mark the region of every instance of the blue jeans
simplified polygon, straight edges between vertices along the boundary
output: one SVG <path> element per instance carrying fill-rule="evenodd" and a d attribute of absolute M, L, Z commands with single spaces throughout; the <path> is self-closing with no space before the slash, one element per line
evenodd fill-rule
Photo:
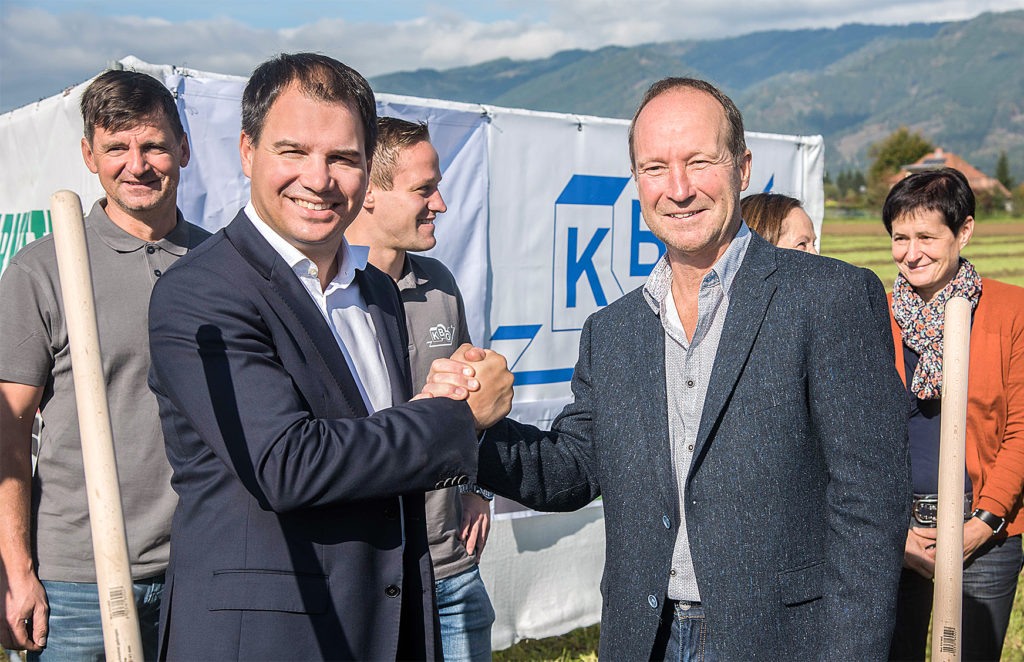
<path fill-rule="evenodd" d="M 961 660 L 966 661 L 999 660 L 1013 604 L 1023 558 L 1021 536 L 1017 535 L 998 541 L 991 541 L 982 546 L 964 566 L 963 577 Z M 928 627 L 931 614 L 933 594 L 933 581 L 922 577 L 912 570 L 904 569 L 901 575 L 898 595 L 896 625 L 890 652 L 890 660 L 924 660 Z"/>
<path fill-rule="evenodd" d="M 688 605 L 667 599 L 662 614 L 662 620 L 651 656 L 651 660 L 663 660 L 667 662 L 714 662 L 708 637 L 709 633 L 703 607 L 702 605 Z"/>
<path fill-rule="evenodd" d="M 27 662 L 104 662 L 105 654 L 97 584 L 93 583 L 60 582 L 43 580 L 42 584 L 46 592 L 50 609 L 49 620 L 49 631 L 46 648 L 40 653 L 28 653 Z M 145 660 L 156 660 L 157 651 L 160 601 L 164 585 L 164 575 L 133 582 L 133 592 L 139 619 Z"/>
<path fill-rule="evenodd" d="M 491 627 L 496 617 L 478 568 L 474 568 L 454 576 L 441 579 L 435 582 L 443 654 L 446 662 L 491 660 Z"/>

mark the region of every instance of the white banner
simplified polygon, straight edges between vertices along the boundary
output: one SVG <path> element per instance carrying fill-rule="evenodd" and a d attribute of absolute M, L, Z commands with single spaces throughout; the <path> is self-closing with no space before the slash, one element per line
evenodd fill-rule
<path fill-rule="evenodd" d="M 513 416 L 547 426 L 570 397 L 569 385 L 578 350 L 580 330 L 588 315 L 643 284 L 665 248 L 643 221 L 628 158 L 628 121 L 492 108 L 489 148 L 491 174 L 490 263 L 493 277 L 488 340 L 493 348 L 506 356 L 515 375 L 516 400 Z M 819 234 L 824 205 L 822 192 L 823 144 L 819 135 L 811 138 L 749 133 L 745 136 L 754 158 L 749 193 L 767 191 L 781 192 L 803 199 Z M 499 500 L 496 512 L 514 515 L 522 509 Z"/>
<path fill-rule="evenodd" d="M 582 324 L 588 315 L 642 284 L 664 248 L 642 221 L 627 158 L 627 121 L 508 109 L 380 94 L 378 113 L 427 122 L 440 157 L 443 180 L 440 187 L 449 209 L 437 222 L 438 246 L 430 253 L 451 267 L 464 294 L 472 339 L 507 356 L 517 382 L 513 416 L 546 428 L 567 400 Z M 491 638 L 497 650 L 523 638 L 551 637 L 600 618 L 599 579 L 603 562 L 603 522 L 600 509 L 522 519 L 529 511 L 499 498 L 494 506 L 497 518 L 481 567 L 498 615 Z M 0 271 L 21 246 L 50 231 L 47 208 L 51 192 L 64 188 L 78 192 L 87 208 L 104 193 L 82 161 L 79 104 L 85 83 L 49 99 L 0 115 Z M 248 198 L 248 182 L 241 171 L 238 153 L 243 78 L 155 65 L 127 57 L 122 64 L 157 76 L 174 92 L 192 148 L 192 160 L 182 174 L 178 203 L 186 218 L 213 231 L 228 223 Z M 801 198 L 820 235 L 823 212 L 823 144 L 820 136 L 803 137 L 748 133 L 747 140 L 754 157 L 750 193 L 770 190 Z"/>

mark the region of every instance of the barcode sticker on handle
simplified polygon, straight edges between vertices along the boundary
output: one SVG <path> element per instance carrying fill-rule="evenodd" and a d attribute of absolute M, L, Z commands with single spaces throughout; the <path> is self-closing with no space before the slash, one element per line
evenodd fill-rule
<path fill-rule="evenodd" d="M 956 629 L 949 626 L 943 627 L 943 632 L 940 641 L 940 651 L 943 653 L 949 653 L 953 654 L 956 652 L 957 636 Z"/>
<path fill-rule="evenodd" d="M 108 603 L 112 619 L 128 617 L 128 611 L 123 587 L 111 587 L 109 594 Z"/>

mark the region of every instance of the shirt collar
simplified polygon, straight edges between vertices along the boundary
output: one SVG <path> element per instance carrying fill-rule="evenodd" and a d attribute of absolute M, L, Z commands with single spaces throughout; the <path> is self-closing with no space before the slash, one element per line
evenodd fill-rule
<path fill-rule="evenodd" d="M 124 253 L 132 252 L 151 244 L 155 245 L 176 256 L 182 256 L 188 251 L 189 237 L 189 228 L 180 211 L 176 210 L 176 224 L 170 232 L 159 240 L 148 242 L 127 232 L 111 220 L 105 210 L 106 198 L 102 198 L 95 202 L 86 220 L 88 225 L 104 243 L 112 249 Z"/>
<path fill-rule="evenodd" d="M 244 208 L 246 216 L 254 226 L 291 269 L 300 277 L 316 277 L 315 266 L 302 252 L 289 243 L 261 219 L 250 200 Z M 346 287 L 353 282 L 356 272 L 365 269 L 368 261 L 369 247 L 350 244 L 344 238 L 338 252 L 338 272 L 330 283 Z"/>
<path fill-rule="evenodd" d="M 710 269 L 709 274 L 713 272 L 722 283 L 723 291 L 726 297 L 730 295 L 733 282 L 742 262 L 750 240 L 750 231 L 745 222 L 741 220 L 741 225 L 724 253 Z M 662 304 L 670 290 L 672 279 L 672 270 L 666 253 L 659 259 L 648 278 L 643 287 L 643 292 L 648 304 L 656 314 L 660 314 Z"/>
<path fill-rule="evenodd" d="M 399 290 L 402 291 L 414 289 L 425 284 L 429 281 L 429 277 L 422 269 L 418 263 L 413 260 L 406 253 L 402 274 L 397 283 Z"/>

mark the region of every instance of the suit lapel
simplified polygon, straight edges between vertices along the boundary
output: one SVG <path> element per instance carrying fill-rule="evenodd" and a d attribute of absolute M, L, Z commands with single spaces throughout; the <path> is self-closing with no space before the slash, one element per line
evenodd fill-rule
<path fill-rule="evenodd" d="M 653 397 L 642 398 L 639 402 L 643 410 L 631 415 L 639 427 L 635 439 L 649 438 L 655 441 L 655 445 L 649 449 L 652 454 L 649 464 L 654 473 L 653 484 L 659 486 L 667 504 L 678 505 L 676 482 L 672 468 L 672 452 L 668 426 L 665 354 L 665 332 L 659 317 L 650 310 L 644 297 L 639 298 L 642 307 L 637 316 L 640 322 L 637 326 L 635 347 L 639 349 L 636 358 L 637 375 L 650 375 L 655 387 L 649 392 Z"/>
<path fill-rule="evenodd" d="M 366 271 L 373 268 L 368 266 L 366 270 L 356 272 L 356 279 L 371 316 L 388 372 L 392 395 L 392 402 L 396 405 L 407 401 L 412 397 L 411 386 L 406 367 L 408 363 L 407 357 L 408 347 L 404 346 L 399 328 L 400 321 L 393 306 L 400 300 L 390 281 L 390 277 L 383 274 L 379 277 L 373 277 Z"/>
<path fill-rule="evenodd" d="M 353 376 L 332 332 L 322 314 L 299 279 L 274 249 L 266 241 L 242 210 L 225 230 L 225 234 L 241 255 L 266 280 L 263 290 L 271 305 L 300 343 L 304 344 L 304 354 L 311 350 L 321 361 L 311 362 L 311 368 L 317 371 L 322 380 L 335 383 L 344 395 L 344 401 L 353 417 L 363 417 L 368 414 Z"/>
<path fill-rule="evenodd" d="M 752 232 L 746 254 L 733 282 L 726 319 L 723 328 L 706 395 L 693 455 L 694 461 L 700 456 L 712 430 L 718 421 L 747 361 L 776 288 L 774 284 L 766 282 L 767 277 L 776 269 L 775 248 Z M 691 473 L 696 463 L 691 464 Z"/>

